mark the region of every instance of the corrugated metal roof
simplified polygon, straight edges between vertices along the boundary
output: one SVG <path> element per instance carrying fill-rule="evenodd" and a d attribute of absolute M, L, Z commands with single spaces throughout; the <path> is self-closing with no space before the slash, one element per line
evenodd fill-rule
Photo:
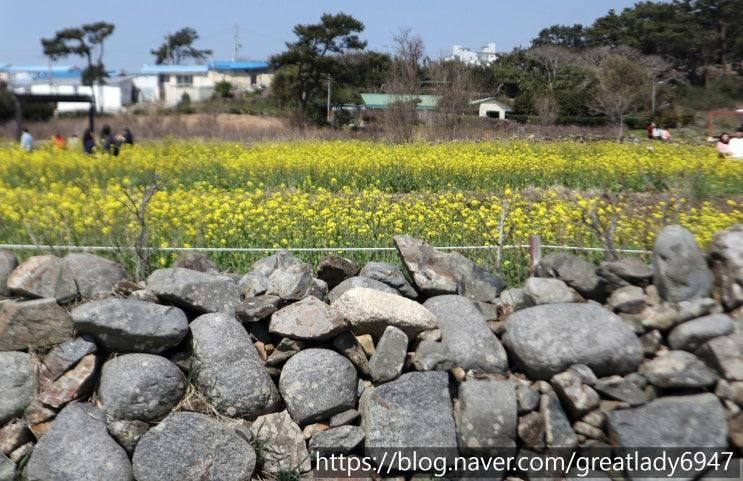
<path fill-rule="evenodd" d="M 169 74 L 206 74 L 208 71 L 208 65 L 144 65 L 140 71 L 140 74 L 148 75 Z"/>
<path fill-rule="evenodd" d="M 436 107 L 441 96 L 433 95 L 397 94 L 363 93 L 361 95 L 364 104 L 369 108 L 376 109 L 386 108 L 390 104 L 395 102 L 417 100 L 416 109 L 432 109 Z"/>
<path fill-rule="evenodd" d="M 269 63 L 265 61 L 247 60 L 240 60 L 236 61 L 226 60 L 216 60 L 208 63 L 208 67 L 210 70 L 223 71 L 233 71 L 256 70 L 265 70 L 269 68 Z"/>
<path fill-rule="evenodd" d="M 6 64 L 2 69 L 7 72 L 12 73 L 17 73 L 30 72 L 28 73 L 44 72 L 48 73 L 50 70 L 54 73 L 71 72 L 78 72 L 82 71 L 79 67 L 71 65 L 58 66 L 52 65 L 51 67 L 48 65 L 18 65 Z"/>

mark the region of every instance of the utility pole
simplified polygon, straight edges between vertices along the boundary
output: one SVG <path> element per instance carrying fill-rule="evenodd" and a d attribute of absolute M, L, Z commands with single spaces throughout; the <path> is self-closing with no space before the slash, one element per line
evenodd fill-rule
<path fill-rule="evenodd" d="M 239 52 L 241 46 L 242 48 L 242 44 L 240 44 L 239 37 L 239 25 L 235 23 L 234 28 L 234 52 L 233 61 L 237 60 L 239 57 Z"/>
<path fill-rule="evenodd" d="M 327 108 L 326 121 L 331 124 L 331 92 L 332 78 L 329 74 L 326 79 L 327 83 Z"/>

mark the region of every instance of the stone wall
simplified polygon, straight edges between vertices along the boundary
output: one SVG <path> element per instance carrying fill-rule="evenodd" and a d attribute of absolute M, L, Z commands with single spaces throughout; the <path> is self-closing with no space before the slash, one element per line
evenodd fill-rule
<path fill-rule="evenodd" d="M 371 262 L 362 267 L 338 256 L 327 257 L 314 269 L 286 251 L 260 260 L 244 275 L 222 272 L 201 253 L 186 254 L 171 268 L 156 270 L 146 280 L 130 281 L 121 265 L 90 254 L 34 256 L 19 264 L 9 251 L 0 256 L 0 332 L 0 481 L 23 479 L 34 481 L 202 481 L 294 476 L 312 471 L 316 453 L 369 454 L 384 448 L 436 448 L 448 453 L 545 453 L 564 448 L 612 446 L 742 448 L 743 435 L 743 224 L 718 233 L 705 255 L 686 229 L 669 225 L 658 235 L 651 266 L 631 257 L 596 266 L 564 251 L 546 255 L 523 287 L 508 288 L 498 275 L 485 271 L 459 253 L 442 253 L 409 236 L 394 237 L 405 271 L 391 264 Z M 530 474 L 511 470 L 503 475 L 527 480 Z"/>

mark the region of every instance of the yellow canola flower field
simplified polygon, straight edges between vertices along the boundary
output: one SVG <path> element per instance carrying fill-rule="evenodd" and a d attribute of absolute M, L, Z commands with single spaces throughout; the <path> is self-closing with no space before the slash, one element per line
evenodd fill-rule
<path fill-rule="evenodd" d="M 705 147 L 562 142 L 533 144 L 517 142 L 397 146 L 364 142 L 303 142 L 248 145 L 167 141 L 135 146 L 114 157 L 48 149 L 27 154 L 14 148 L 0 148 L 0 243 L 103 245 L 135 245 L 142 227 L 138 214 L 143 210 L 148 244 L 157 247 L 389 247 L 394 234 L 406 233 L 440 246 L 526 244 L 529 234 L 540 234 L 545 244 L 604 247 L 608 231 L 616 248 L 651 249 L 660 226 L 677 222 L 689 228 L 703 247 L 718 230 L 743 222 L 743 163 L 719 160 Z"/>

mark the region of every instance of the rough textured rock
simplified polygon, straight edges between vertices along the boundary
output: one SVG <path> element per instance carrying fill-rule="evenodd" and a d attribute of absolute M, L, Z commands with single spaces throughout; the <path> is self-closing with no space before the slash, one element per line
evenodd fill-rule
<path fill-rule="evenodd" d="M 377 383 L 381 383 L 393 380 L 401 375 L 407 352 L 408 338 L 401 330 L 393 326 L 388 326 L 385 330 L 376 347 L 375 352 L 369 361 L 369 366 L 372 379 Z"/>
<path fill-rule="evenodd" d="M 692 352 L 699 348 L 706 342 L 717 337 L 729 335 L 733 332 L 733 324 L 732 320 L 728 315 L 722 314 L 713 314 L 693 320 L 685 322 L 675 327 L 668 336 L 669 345 L 674 349 L 678 349 Z"/>
<path fill-rule="evenodd" d="M 238 284 L 242 297 L 249 298 L 264 295 L 270 286 L 268 277 L 258 272 L 254 271 L 246 274 L 242 277 L 238 283 Z"/>
<path fill-rule="evenodd" d="M 563 252 L 553 252 L 542 258 L 536 268 L 536 275 L 539 277 L 549 277 L 559 279 L 574 289 L 585 298 L 601 301 L 605 298 L 604 285 L 601 278 L 596 273 L 596 267 L 588 261 L 569 253 Z"/>
<path fill-rule="evenodd" d="M 188 319 L 181 309 L 146 302 L 126 299 L 109 298 L 104 300 L 90 302 L 73 309 L 71 315 L 76 331 L 83 334 L 89 334 L 109 350 L 115 352 L 141 352 L 158 353 L 177 345 L 182 341 L 188 332 Z"/>
<path fill-rule="evenodd" d="M 436 370 L 443 371 L 448 371 L 458 366 L 454 356 L 450 351 L 446 345 L 440 342 L 428 341 L 421 341 L 416 349 L 414 359 L 414 366 L 417 371 L 432 371 Z"/>
<path fill-rule="evenodd" d="M 266 361 L 266 366 L 276 366 L 281 364 L 287 360 L 295 354 L 303 349 L 304 345 L 302 342 L 287 338 L 283 338 L 276 347 L 274 351 L 270 355 Z"/>
<path fill-rule="evenodd" d="M 723 408 L 718 399 L 711 393 L 691 396 L 676 396 L 659 398 L 642 407 L 626 410 L 618 410 L 608 413 L 607 421 L 612 439 L 619 447 L 663 447 L 667 448 L 692 446 L 698 448 L 726 447 L 728 430 Z"/>
<path fill-rule="evenodd" d="M 50 351 L 44 358 L 40 368 L 42 376 L 46 379 L 52 381 L 56 380 L 72 367 L 80 360 L 87 355 L 97 352 L 97 346 L 90 336 L 82 336 L 66 342 L 57 346 Z"/>
<path fill-rule="evenodd" d="M 320 279 L 313 278 L 313 283 L 309 290 L 308 295 L 316 298 L 319 300 L 324 301 L 327 296 L 329 290 L 326 282 Z"/>
<path fill-rule="evenodd" d="M 350 289 L 331 304 L 346 318 L 355 334 L 370 334 L 377 338 L 381 336 L 387 326 L 392 325 L 403 331 L 409 338 L 413 338 L 421 332 L 438 328 L 438 323 L 434 314 L 416 302 L 398 295 L 391 294 L 371 289 L 358 287 Z"/>
<path fill-rule="evenodd" d="M 458 367 L 465 369 L 476 369 L 489 373 L 500 373 L 505 372 L 508 366 L 506 352 L 498 339 L 488 326 L 486 321 L 474 302 L 462 296 L 447 295 L 430 298 L 423 305 L 437 318 L 441 333 L 442 343 L 447 347 Z"/>
<path fill-rule="evenodd" d="M 517 429 L 518 436 L 524 448 L 535 451 L 541 452 L 545 447 L 545 421 L 543 416 L 538 412 L 531 412 L 526 415 L 519 418 Z"/>
<path fill-rule="evenodd" d="M 197 251 L 187 251 L 178 257 L 173 265 L 176 268 L 183 268 L 201 272 L 217 272 L 218 270 L 216 264 L 209 259 L 206 253 Z"/>
<path fill-rule="evenodd" d="M 109 433 L 127 452 L 131 456 L 139 440 L 151 427 L 148 423 L 141 421 L 135 421 L 116 420 L 109 421 L 107 426 Z"/>
<path fill-rule="evenodd" d="M 443 253 L 437 251 L 427 244 L 417 239 L 404 235 L 397 235 L 393 239 L 399 254 L 413 281 L 420 291 L 427 296 L 433 296 L 451 294 L 459 294 L 480 301 L 493 302 L 506 287 L 505 282 L 498 276 L 484 270 L 469 259 L 458 253 Z"/>
<path fill-rule="evenodd" d="M 87 253 L 71 253 L 64 257 L 65 267 L 76 284 L 80 294 L 85 299 L 99 299 L 111 296 L 117 283 L 127 278 L 127 273 L 123 266 L 102 257 Z"/>
<path fill-rule="evenodd" d="M 286 410 L 278 413 L 268 414 L 257 418 L 250 428 L 251 438 L 267 448 L 263 456 L 261 468 L 263 472 L 274 475 L 280 472 L 290 472 L 296 470 L 307 473 L 311 468 L 309 455 L 305 445 L 303 433 L 299 426 L 292 419 Z"/>
<path fill-rule="evenodd" d="M 614 291 L 609 298 L 607 307 L 615 312 L 634 314 L 640 313 L 645 308 L 645 294 L 643 289 L 637 286 L 631 285 L 627 285 Z"/>
<path fill-rule="evenodd" d="M 346 292 L 351 289 L 357 287 L 362 287 L 400 296 L 400 292 L 386 284 L 374 279 L 366 277 L 352 277 L 341 282 L 327 294 L 327 301 L 333 303 Z"/>
<path fill-rule="evenodd" d="M 356 403 L 357 375 L 356 370 L 349 360 L 333 351 L 322 349 L 308 349 L 298 353 L 288 360 L 282 369 L 279 385 L 280 390 L 288 411 L 294 421 L 301 426 L 330 418 L 334 415 L 349 409 L 355 408 Z"/>
<path fill-rule="evenodd" d="M 506 322 L 506 332 L 503 339 L 510 356 L 534 379 L 547 379 L 575 364 L 585 364 L 599 376 L 632 372 L 640 362 L 643 354 L 639 340 L 620 318 L 599 306 L 590 304 L 554 304 L 533 307 L 513 313 Z"/>
<path fill-rule="evenodd" d="M 326 282 L 329 289 L 332 289 L 346 279 L 357 275 L 359 271 L 359 267 L 352 260 L 335 255 L 323 257 L 318 264 L 316 277 Z"/>
<path fill-rule="evenodd" d="M 6 300 L 0 302 L 0 351 L 25 349 L 29 347 L 38 348 L 45 348 L 70 340 L 73 332 L 73 323 L 68 313 L 52 298 L 23 301 Z"/>
<path fill-rule="evenodd" d="M 257 272 L 267 277 L 269 277 L 276 269 L 283 269 L 296 264 L 301 264 L 301 261 L 296 258 L 290 251 L 282 250 L 275 254 L 259 260 L 253 264 L 253 271 Z"/>
<path fill-rule="evenodd" d="M 596 408 L 599 404 L 599 395 L 589 386 L 583 383 L 581 377 L 572 370 L 569 370 L 552 377 L 550 383 L 559 397 L 571 418 L 575 420 L 579 419 L 584 415 Z"/>
<path fill-rule="evenodd" d="M 455 416 L 460 451 L 469 452 L 485 449 L 497 452 L 497 448 L 514 448 L 518 418 L 517 413 L 517 403 L 514 383 L 506 381 L 483 381 L 468 381 L 461 384 L 459 388 L 459 409 Z"/>
<path fill-rule="evenodd" d="M 281 401 L 278 391 L 265 367 L 248 334 L 236 319 L 224 313 L 202 315 L 191 323 L 192 343 L 196 373 L 196 382 L 200 390 L 221 413 L 231 417 L 255 418 L 259 415 L 277 411 L 280 407 Z"/>
<path fill-rule="evenodd" d="M 648 401 L 646 393 L 635 384 L 628 380 L 619 376 L 612 376 L 598 381 L 594 387 L 595 390 L 607 398 L 626 403 L 631 406 L 640 406 Z"/>
<path fill-rule="evenodd" d="M 414 372 L 405 374 L 399 378 L 365 393 L 360 403 L 365 440 L 365 448 L 367 452 L 382 448 L 457 448 L 457 438 L 448 386 L 448 374 L 444 372 Z"/>
<path fill-rule="evenodd" d="M 731 310 L 743 304 L 743 224 L 738 224 L 728 229 L 720 232 L 714 236 L 709 248 L 709 255 L 713 271 L 719 283 L 721 290 L 721 300 L 726 309 Z"/>
<path fill-rule="evenodd" d="M 398 291 L 404 296 L 414 300 L 418 298 L 417 292 L 404 275 L 400 268 L 392 264 L 383 262 L 368 262 L 361 270 L 358 275 L 361 277 L 366 277 L 381 282 Z"/>
<path fill-rule="evenodd" d="M 132 459 L 134 475 L 137 481 L 244 481 L 250 479 L 256 463 L 256 456 L 252 447 L 237 432 L 202 414 L 186 412 L 175 412 L 143 435 L 137 445 Z"/>
<path fill-rule="evenodd" d="M 362 428 L 358 426 L 340 426 L 316 434 L 310 439 L 309 448 L 311 456 L 318 456 L 316 455 L 327 456 L 333 453 L 342 454 L 348 454 L 364 440 L 364 432 Z"/>
<path fill-rule="evenodd" d="M 654 283 L 662 300 L 672 302 L 677 302 L 708 297 L 712 288 L 712 274 L 708 267 L 703 254 L 691 233 L 686 229 L 677 225 L 671 225 L 663 228 L 657 236 L 653 254 L 654 278 Z"/>
<path fill-rule="evenodd" d="M 512 288 L 504 290 L 501 294 L 500 299 L 504 307 L 508 308 L 511 312 L 523 309 L 527 307 L 531 307 L 533 304 L 532 298 L 526 295 L 525 289 L 521 288 Z"/>
<path fill-rule="evenodd" d="M 272 314 L 280 309 L 281 301 L 278 296 L 263 295 L 254 297 L 248 297 L 235 307 L 235 315 L 238 320 L 245 323 L 250 323 L 257 322 L 269 318 Z"/>
<path fill-rule="evenodd" d="M 674 389 L 700 388 L 711 386 L 717 382 L 718 376 L 697 357 L 687 351 L 670 351 L 642 364 L 639 372 L 653 385 L 661 388 Z"/>
<path fill-rule="evenodd" d="M 531 277 L 526 282 L 524 286 L 524 295 L 530 299 L 529 305 L 536 305 L 579 302 L 583 299 L 579 294 L 560 279 Z"/>
<path fill-rule="evenodd" d="M 341 354 L 351 361 L 351 362 L 362 376 L 370 376 L 370 371 L 367 356 L 365 350 L 354 335 L 350 331 L 346 331 L 337 336 L 333 341 L 333 347 Z M 370 343 L 373 349 L 373 341 Z"/>
<path fill-rule="evenodd" d="M 15 481 L 15 463 L 10 460 L 4 453 L 0 453 L 0 481 Z"/>
<path fill-rule="evenodd" d="M 286 301 L 297 301 L 307 297 L 314 285 L 314 280 L 309 266 L 302 263 L 297 263 L 286 267 L 277 269 L 269 276 L 269 287 L 266 293 L 270 295 L 275 295 Z"/>
<path fill-rule="evenodd" d="M 28 354 L 20 352 L 0 352 L 0 425 L 13 418 L 21 416 L 26 408 L 32 401 L 36 387 L 32 357 Z"/>
<path fill-rule="evenodd" d="M 330 419 L 330 427 L 335 427 L 352 424 L 359 418 L 360 414 L 356 409 L 351 409 L 335 415 Z"/>
<path fill-rule="evenodd" d="M 553 392 L 548 392 L 540 397 L 540 412 L 544 419 L 545 427 L 545 442 L 548 447 L 574 447 L 578 445 L 578 440 L 576 435 L 567 416 L 563 410 L 557 395 Z"/>
<path fill-rule="evenodd" d="M 540 401 L 540 393 L 528 385 L 518 383 L 516 386 L 516 396 L 518 407 L 518 411 L 519 415 L 522 415 L 537 409 Z"/>
<path fill-rule="evenodd" d="M 155 292 L 161 300 L 172 303 L 179 307 L 201 313 L 224 312 L 233 315 L 235 308 L 240 301 L 240 289 L 237 284 L 225 277 L 212 275 L 184 268 L 157 269 L 147 278 L 147 288 Z"/>
<path fill-rule="evenodd" d="M 629 285 L 633 285 L 641 287 L 647 286 L 652 280 L 654 272 L 652 268 L 637 258 L 629 257 L 615 261 L 603 262 L 596 271 L 597 275 L 603 279 L 611 291 Z"/>
<path fill-rule="evenodd" d="M 96 354 L 88 354 L 81 359 L 74 367 L 66 372 L 53 382 L 42 377 L 39 382 L 40 386 L 38 396 L 38 400 L 45 404 L 58 409 L 59 408 L 74 400 L 81 399 L 87 396 L 92 392 L 98 365 Z"/>
<path fill-rule="evenodd" d="M 743 381 L 743 348 L 735 342 L 733 334 L 729 336 L 718 337 L 711 340 L 702 345 L 695 353 L 700 358 L 711 367 L 717 371 L 721 376 L 730 381 Z"/>
<path fill-rule="evenodd" d="M 11 294 L 10 290 L 7 285 L 8 278 L 14 269 L 19 265 L 16 256 L 11 251 L 3 249 L 4 250 L 0 250 L 0 298 L 10 296 Z"/>
<path fill-rule="evenodd" d="M 185 392 L 186 382 L 184 375 L 177 366 L 165 358 L 149 354 L 128 354 L 111 359 L 103 365 L 98 393 L 101 408 L 111 418 L 119 420 L 131 420 L 154 421 L 168 414 L 179 401 Z"/>
<path fill-rule="evenodd" d="M 25 422 L 20 419 L 14 419 L 9 422 L 0 428 L 0 454 L 10 455 L 16 449 L 32 440 L 33 436 L 29 430 Z"/>
<path fill-rule="evenodd" d="M 78 292 L 74 279 L 66 267 L 63 259 L 52 255 L 32 256 L 19 265 L 10 275 L 7 280 L 7 287 L 13 294 L 33 298 L 54 298 L 59 300 L 73 298 Z"/>
<path fill-rule="evenodd" d="M 114 441 L 107 432 L 105 418 L 101 410 L 89 404 L 81 403 L 72 403 L 60 412 L 50 430 L 43 436 L 34 449 L 27 466 L 27 481 L 99 481 L 104 479 L 108 481 L 132 481 L 132 468 L 125 450 Z"/>
<path fill-rule="evenodd" d="M 272 314 L 269 326 L 270 333 L 299 340 L 309 340 L 320 341 L 330 339 L 349 328 L 348 324 L 338 311 L 314 297 L 310 296 L 302 300 L 283 308 Z"/>

